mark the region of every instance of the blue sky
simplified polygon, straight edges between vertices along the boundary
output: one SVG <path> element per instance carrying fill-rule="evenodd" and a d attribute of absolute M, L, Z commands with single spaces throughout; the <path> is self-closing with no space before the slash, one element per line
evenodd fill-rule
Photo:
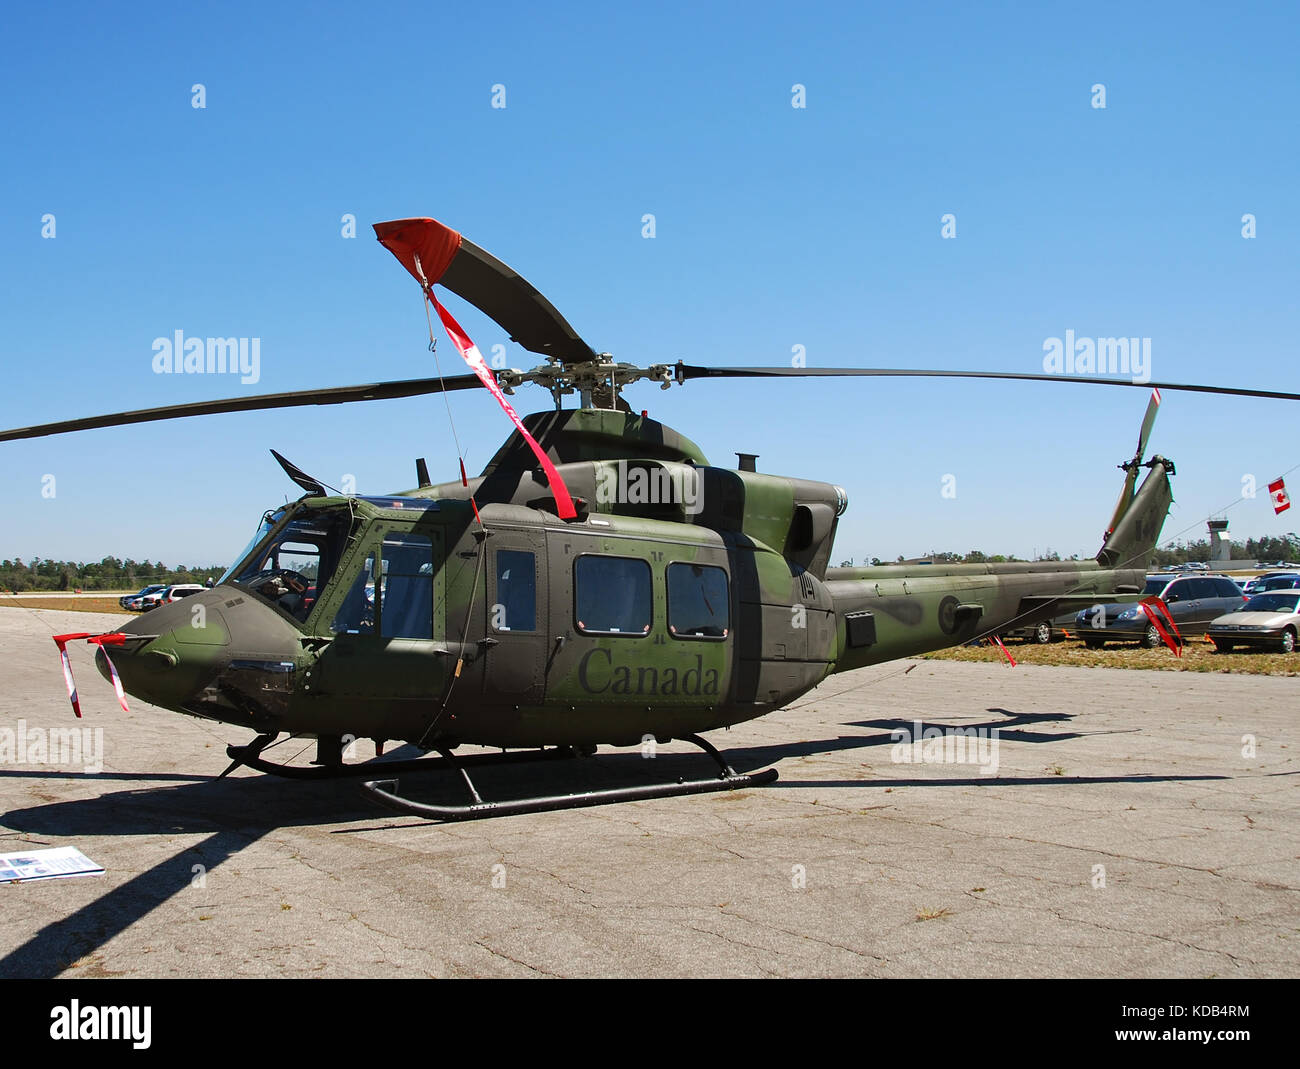
<path fill-rule="evenodd" d="M 1150 337 L 1153 378 L 1297 390 L 1300 69 L 1293 56 L 1300 16 L 1280 4 L 1229 12 L 1209 5 L 930 6 L 790 5 L 306 5 L 278 10 L 242 4 L 106 9 L 91 4 L 10 10 L 0 48 L 0 341 L 0 427 L 185 401 L 433 374 L 418 288 L 369 232 L 372 221 L 431 214 L 505 260 L 543 291 L 592 345 L 625 361 L 787 365 L 801 344 L 810 366 L 906 366 L 1039 372 L 1048 337 Z M 1069 385 L 850 380 L 634 387 L 628 400 L 698 441 L 714 464 L 733 465 L 735 450 L 760 453 L 759 470 L 841 483 L 851 494 L 836 559 L 946 551 L 1095 553 L 1146 403 L 1144 392 Z M 0 446 L 0 557 L 97 559 L 107 554 L 186 563 L 228 563 L 267 508 L 297 494 L 266 451 L 275 448 L 334 486 L 349 473 L 364 493 L 413 486 L 415 456 L 427 457 L 435 478 L 454 478 L 457 456 L 440 397 L 134 426 Z M 1228 504 L 1234 537 L 1294 530 L 1294 510 L 1275 519 L 1263 484 L 1300 462 L 1297 404 L 1168 394 L 1151 445 L 1179 464 L 1167 536 L 1203 537 L 1205 515 Z M 154 338 L 184 334 L 261 338 L 260 382 L 152 372 Z M 511 428 L 485 391 L 454 396 L 451 407 L 470 470 L 482 466 Z M 505 336 L 492 322 L 450 295 L 446 303 L 486 354 Z M 521 412 L 548 407 L 544 393 L 518 393 Z M 462 372 L 446 339 L 438 346 L 445 373 Z M 1259 481 L 1259 497 L 1240 499 L 1245 474 Z M 357 238 L 340 237 L 345 212 L 357 217 Z M 956 215 L 956 238 L 941 238 L 943 214 Z M 794 84 L 805 85 L 807 108 L 790 107 Z M 641 237 L 644 213 L 656 215 L 656 237 Z M 1256 238 L 1242 238 L 1243 214 L 1256 216 Z M 510 345 L 511 367 L 539 362 Z M 506 108 L 491 107 L 493 85 L 506 86 Z M 206 108 L 191 107 L 194 84 L 205 86 Z M 1105 85 L 1106 108 L 1091 107 L 1095 84 Z M 42 238 L 44 214 L 55 215 L 56 237 Z"/>

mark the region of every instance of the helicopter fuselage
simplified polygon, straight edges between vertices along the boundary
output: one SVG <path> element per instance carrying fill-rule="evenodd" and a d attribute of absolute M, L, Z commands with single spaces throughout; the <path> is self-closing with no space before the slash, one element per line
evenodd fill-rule
<path fill-rule="evenodd" d="M 409 741 L 427 749 L 469 743 L 502 747 L 623 745 L 695 734 L 748 720 L 792 702 L 830 674 L 965 642 L 1013 621 L 1027 624 L 1104 593 L 1142 587 L 1144 567 L 1104 568 L 1097 561 L 828 569 L 836 521 L 848 503 L 842 490 L 829 484 L 708 466 L 692 444 L 642 416 L 578 409 L 528 419 L 551 424 L 547 441 L 580 508 L 577 519 L 559 520 L 535 470 L 513 462 L 510 441 L 479 478 L 382 497 L 307 497 L 267 517 L 250 546 L 215 588 L 141 616 L 123 629 L 128 639 L 111 653 L 127 691 L 159 706 L 268 733 Z M 627 459 L 629 428 L 658 444 L 651 458 Z M 1144 510 L 1163 518 L 1167 498 Z"/>

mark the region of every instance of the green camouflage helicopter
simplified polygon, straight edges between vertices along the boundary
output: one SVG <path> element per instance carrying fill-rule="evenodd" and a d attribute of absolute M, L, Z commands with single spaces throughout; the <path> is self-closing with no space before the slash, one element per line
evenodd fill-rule
<path fill-rule="evenodd" d="M 252 730 L 253 742 L 228 748 L 232 766 L 297 777 L 372 776 L 365 789 L 394 808 L 438 819 L 462 819 L 730 789 L 772 782 L 775 769 L 740 774 L 699 734 L 752 719 L 787 705 L 830 675 L 958 644 L 1100 602 L 1136 600 L 1171 501 L 1172 461 L 1144 455 L 1160 395 L 1150 401 L 1118 503 L 1095 561 L 829 568 L 837 524 L 848 504 L 844 490 L 829 483 L 760 473 L 746 454 L 737 470 L 711 466 L 693 441 L 628 406 L 622 389 L 644 378 L 668 386 L 699 378 L 846 376 L 940 376 L 1136 385 L 1124 380 L 993 372 L 627 365 L 589 347 L 545 298 L 506 265 L 434 219 L 410 219 L 375 225 L 376 234 L 416 278 L 476 373 L 202 402 L 101 416 L 2 432 L 0 441 L 212 413 L 353 402 L 487 387 L 516 421 L 516 429 L 477 477 L 434 485 L 419 459 L 417 488 L 389 496 L 339 496 L 276 453 L 285 472 L 305 491 L 299 501 L 267 512 L 256 536 L 214 588 L 154 610 L 105 635 L 60 636 L 60 650 L 73 637 L 94 642 L 98 667 L 120 690 L 163 708 Z M 473 765 L 592 753 L 598 745 L 633 746 L 648 741 L 689 740 L 713 756 L 719 773 L 708 778 L 495 802 L 483 801 L 467 771 Z M 491 371 L 432 293 L 438 283 L 486 313 L 546 363 L 530 371 Z M 399 795 L 394 774 L 429 767 L 455 768 L 470 793 L 465 805 L 434 805 Z M 355 738 L 407 742 L 439 758 L 347 764 L 344 749 Z M 317 739 L 314 767 L 271 763 L 262 752 L 284 735 Z M 501 396 L 528 382 L 551 391 L 556 408 L 519 419 Z M 1145 386 L 1297 400 L 1297 394 L 1156 382 Z M 452 752 L 463 743 L 525 752 L 459 758 Z M 581 405 L 565 411 L 560 399 L 576 391 Z"/>

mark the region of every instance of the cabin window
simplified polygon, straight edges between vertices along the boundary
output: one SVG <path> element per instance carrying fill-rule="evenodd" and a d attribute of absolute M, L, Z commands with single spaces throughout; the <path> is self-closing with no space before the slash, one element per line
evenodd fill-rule
<path fill-rule="evenodd" d="M 652 588 L 651 571 L 648 562 L 638 559 L 591 555 L 583 555 L 574 562 L 575 616 L 577 628 L 584 633 L 605 634 L 639 637 L 649 633 L 652 620 Z"/>
<path fill-rule="evenodd" d="M 391 533 L 383 540 L 381 556 L 381 575 L 378 618 L 380 635 L 391 638 L 432 638 L 433 565 L 431 540 L 427 536 L 411 533 Z"/>
<path fill-rule="evenodd" d="M 668 616 L 670 634 L 679 639 L 726 639 L 729 629 L 729 596 L 727 574 L 723 568 L 675 561 L 667 567 Z"/>
<path fill-rule="evenodd" d="M 496 552 L 496 598 L 491 610 L 492 627 L 498 631 L 536 631 L 536 579 L 535 556 L 532 552 L 502 549 Z"/>

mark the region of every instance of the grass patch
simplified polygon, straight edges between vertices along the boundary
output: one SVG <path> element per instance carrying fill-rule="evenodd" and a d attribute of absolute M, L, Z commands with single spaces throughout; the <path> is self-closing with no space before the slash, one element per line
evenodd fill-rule
<path fill-rule="evenodd" d="M 1079 641 L 1072 640 L 1044 645 L 1008 643 L 1007 648 L 1016 661 L 1021 664 L 1078 667 L 1093 667 L 1292 676 L 1300 675 L 1300 652 L 1287 655 L 1279 652 L 1238 649 L 1231 653 L 1219 654 L 1204 639 L 1190 639 L 1181 657 L 1176 657 L 1168 648 L 1152 649 L 1130 645 L 1109 646 L 1098 650 L 1088 649 Z M 923 659 L 987 663 L 1004 662 L 1001 652 L 994 646 L 967 647 L 962 646 L 923 655 Z"/>
<path fill-rule="evenodd" d="M 0 607 L 15 607 L 31 609 L 51 609 L 69 611 L 111 613 L 123 616 L 132 615 L 123 609 L 115 597 L 103 596 L 43 597 L 38 595 L 29 597 L 23 596 L 0 596 Z"/>

